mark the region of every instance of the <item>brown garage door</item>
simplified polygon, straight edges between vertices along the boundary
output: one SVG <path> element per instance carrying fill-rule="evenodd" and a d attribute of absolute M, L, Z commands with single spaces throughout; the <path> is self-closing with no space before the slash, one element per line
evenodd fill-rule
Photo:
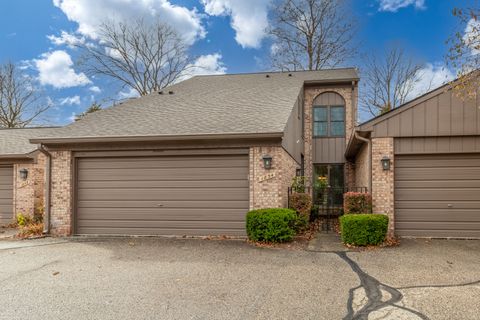
<path fill-rule="evenodd" d="M 0 166 L 0 225 L 9 224 L 13 222 L 13 166 Z"/>
<path fill-rule="evenodd" d="M 209 155 L 203 156 L 101 158 L 79 158 L 77 164 L 77 185 L 76 234 L 147 235 L 245 235 L 245 216 L 249 206 L 248 155 Z"/>
<path fill-rule="evenodd" d="M 397 156 L 395 163 L 395 225 L 397 234 L 403 236 L 452 237 L 480 237 L 480 154 L 456 154 L 454 155 L 421 155 Z"/>

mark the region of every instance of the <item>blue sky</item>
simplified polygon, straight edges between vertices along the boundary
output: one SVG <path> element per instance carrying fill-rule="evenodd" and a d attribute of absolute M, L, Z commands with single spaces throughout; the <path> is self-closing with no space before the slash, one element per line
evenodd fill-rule
<path fill-rule="evenodd" d="M 268 24 L 268 0 L 28 0 L 0 1 L 0 62 L 12 61 L 22 66 L 37 80 L 42 92 L 55 107 L 48 114 L 49 124 L 64 124 L 70 122 L 72 115 L 82 112 L 93 101 L 98 101 L 106 105 L 117 99 L 130 95 L 128 90 L 120 88 L 110 81 L 88 77 L 79 70 L 75 63 L 79 53 L 65 44 L 65 38 L 70 35 L 78 38 L 94 36 L 96 24 L 105 16 L 122 19 L 157 14 L 179 30 L 191 45 L 191 52 L 206 73 L 232 73 L 262 71 L 268 69 L 269 40 L 262 31 Z M 358 32 L 359 54 L 345 65 L 362 68 L 362 56 L 383 51 L 389 45 L 401 45 L 407 52 L 426 64 L 426 81 L 434 77 L 436 82 L 453 76 L 453 71 L 445 69 L 443 63 L 447 48 L 445 41 L 458 27 L 458 23 L 451 13 L 452 7 L 465 5 L 465 1 L 439 0 L 347 0 L 354 15 L 358 21 Z"/>

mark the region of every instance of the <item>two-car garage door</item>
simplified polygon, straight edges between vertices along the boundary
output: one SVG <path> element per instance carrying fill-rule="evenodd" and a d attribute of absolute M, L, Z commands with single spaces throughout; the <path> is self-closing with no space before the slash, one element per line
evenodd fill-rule
<path fill-rule="evenodd" d="M 395 157 L 395 227 L 397 235 L 404 236 L 451 237 L 469 237 L 480 238 L 480 154 L 453 154 L 437 155 L 400 155 Z"/>
<path fill-rule="evenodd" d="M 9 224 L 13 222 L 13 166 L 0 165 L 0 225 Z"/>
<path fill-rule="evenodd" d="M 233 154 L 231 155 L 197 155 L 150 157 L 114 157 L 78 158 L 76 175 L 77 179 L 75 234 L 145 235 L 245 235 L 245 216 L 249 207 L 248 154 Z"/>

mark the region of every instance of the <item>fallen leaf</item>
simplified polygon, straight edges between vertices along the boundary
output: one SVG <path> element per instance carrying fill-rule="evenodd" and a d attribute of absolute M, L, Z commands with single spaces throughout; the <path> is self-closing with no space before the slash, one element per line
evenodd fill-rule
<path fill-rule="evenodd" d="M 55 271 L 57 272 L 53 272 L 52 275 L 55 276 L 59 274 L 61 272 Z"/>

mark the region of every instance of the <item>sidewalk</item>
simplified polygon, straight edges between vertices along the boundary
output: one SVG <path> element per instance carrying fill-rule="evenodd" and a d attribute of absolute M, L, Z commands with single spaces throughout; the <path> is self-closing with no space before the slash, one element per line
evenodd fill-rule
<path fill-rule="evenodd" d="M 343 245 L 340 237 L 337 233 L 333 232 L 318 232 L 315 238 L 310 241 L 307 248 L 308 251 L 323 252 L 342 252 L 349 251 L 349 249 Z"/>

